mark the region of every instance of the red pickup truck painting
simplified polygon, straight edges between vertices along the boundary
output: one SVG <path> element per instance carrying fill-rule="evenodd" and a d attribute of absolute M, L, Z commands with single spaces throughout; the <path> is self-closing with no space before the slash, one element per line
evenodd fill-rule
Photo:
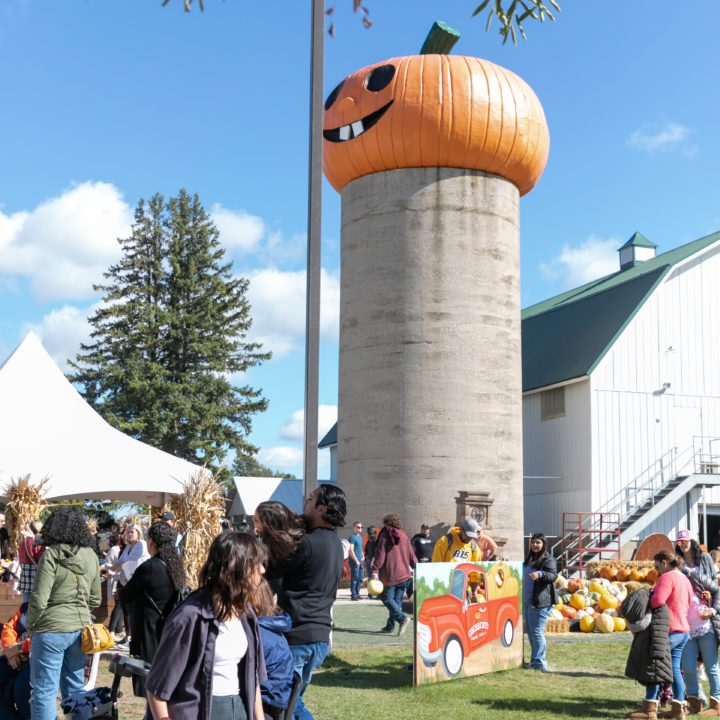
<path fill-rule="evenodd" d="M 487 563 L 434 564 L 436 567 L 417 565 L 418 573 L 438 572 L 443 566 L 449 574 L 449 592 L 424 599 L 417 613 L 416 634 L 416 658 L 427 670 L 423 672 L 416 671 L 416 682 L 449 679 L 460 673 L 466 660 L 478 650 L 498 639 L 494 646 L 475 656 L 473 667 L 464 674 L 475 674 L 519 665 L 522 660 L 522 628 L 519 609 L 520 563 L 491 562 Z M 433 670 L 439 662 L 445 677 Z M 484 662 L 478 662 L 478 655 L 488 654 Z"/>

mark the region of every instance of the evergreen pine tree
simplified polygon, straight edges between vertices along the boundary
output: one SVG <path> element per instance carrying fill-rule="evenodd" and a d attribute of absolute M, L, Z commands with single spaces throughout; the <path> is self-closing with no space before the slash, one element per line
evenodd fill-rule
<path fill-rule="evenodd" d="M 82 344 L 69 379 L 82 385 L 84 398 L 114 427 L 168 452 L 217 470 L 230 450 L 243 457 L 257 451 L 246 440 L 254 413 L 265 411 L 268 402 L 257 389 L 233 384 L 233 379 L 270 357 L 258 344 L 244 341 L 251 324 L 250 309 L 246 296 L 249 281 L 232 275 L 232 264 L 225 261 L 218 232 L 198 198 L 183 191 L 166 202 L 160 194 L 138 204 L 130 237 L 120 240 L 123 257 L 104 274 L 107 283 L 94 287 L 103 293 L 104 304 L 89 320 L 93 328 L 91 344 Z"/>

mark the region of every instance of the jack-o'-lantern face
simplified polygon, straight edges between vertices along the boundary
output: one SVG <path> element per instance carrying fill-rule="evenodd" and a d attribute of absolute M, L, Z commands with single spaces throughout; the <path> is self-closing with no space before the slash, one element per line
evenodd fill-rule
<path fill-rule="evenodd" d="M 473 169 L 500 175 L 515 183 L 523 195 L 538 181 L 547 160 L 549 137 L 542 107 L 530 87 L 510 71 L 478 58 L 447 55 L 419 55 L 392 59 L 364 68 L 349 76 L 330 93 L 325 104 L 324 129 L 324 173 L 334 188 L 340 192 L 348 182 L 368 174 L 401 168 L 422 167 L 453 167 Z"/>

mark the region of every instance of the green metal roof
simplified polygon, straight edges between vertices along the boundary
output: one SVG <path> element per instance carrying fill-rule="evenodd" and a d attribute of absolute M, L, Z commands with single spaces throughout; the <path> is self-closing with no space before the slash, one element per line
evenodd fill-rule
<path fill-rule="evenodd" d="M 337 444 L 337 421 L 318 444 L 318 448 L 322 448 L 331 446 Z"/>
<path fill-rule="evenodd" d="M 720 232 L 705 237 L 529 307 L 522 312 L 523 391 L 527 391 L 590 374 L 601 360 L 617 338 L 672 266 L 720 240 Z"/>
<path fill-rule="evenodd" d="M 623 249 L 629 247 L 638 247 L 657 248 L 657 245 L 651 242 L 640 233 L 636 231 L 631 237 L 620 249 Z"/>

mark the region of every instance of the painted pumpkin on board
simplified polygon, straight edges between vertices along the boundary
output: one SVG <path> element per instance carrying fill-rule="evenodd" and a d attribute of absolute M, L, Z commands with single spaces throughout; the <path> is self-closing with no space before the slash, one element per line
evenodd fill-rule
<path fill-rule="evenodd" d="M 549 152 L 549 134 L 542 106 L 529 85 L 511 71 L 479 58 L 439 54 L 393 58 L 364 68 L 350 75 L 330 93 L 325 103 L 323 169 L 331 185 L 339 192 L 352 180 L 374 173 L 402 168 L 445 167 L 471 169 L 499 175 L 513 182 L 522 196 L 531 190 L 543 172 Z"/>

